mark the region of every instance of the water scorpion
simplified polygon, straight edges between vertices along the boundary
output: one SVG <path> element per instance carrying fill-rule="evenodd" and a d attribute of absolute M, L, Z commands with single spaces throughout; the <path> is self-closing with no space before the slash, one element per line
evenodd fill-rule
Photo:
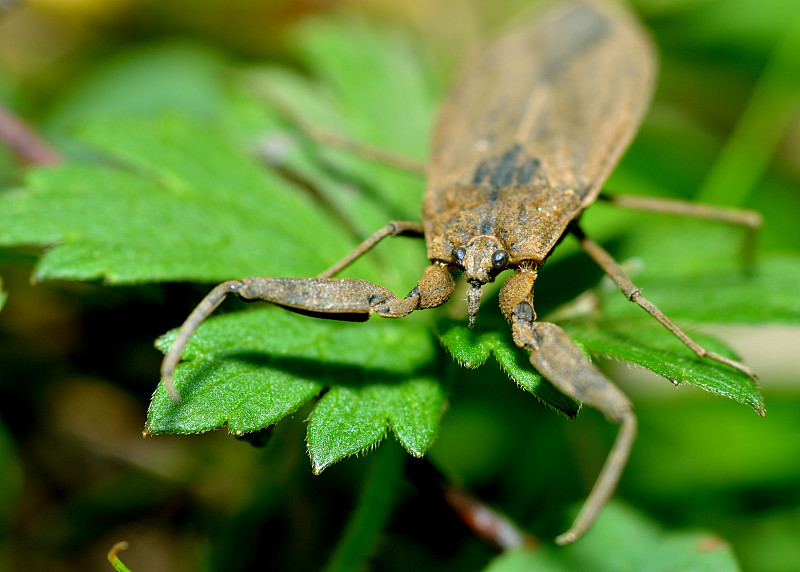
<path fill-rule="evenodd" d="M 603 185 L 637 131 L 650 100 L 655 78 L 656 55 L 649 37 L 632 15 L 608 0 L 566 0 L 541 10 L 469 57 L 443 105 L 434 132 L 426 192 L 420 222 L 392 222 L 359 245 L 350 255 L 316 278 L 253 277 L 222 282 L 207 295 L 185 321 L 162 363 L 162 378 L 173 400 L 180 401 L 172 379 L 183 349 L 197 328 L 230 293 L 247 300 L 261 300 L 316 317 L 365 321 L 374 313 L 385 318 L 400 318 L 416 310 L 438 307 L 447 301 L 455 289 L 452 271 L 460 271 L 469 285 L 467 299 L 470 325 L 476 320 L 482 287 L 507 270 L 513 270 L 499 292 L 500 308 L 512 327 L 514 343 L 530 352 L 530 363 L 560 391 L 598 410 L 621 426 L 607 459 L 573 526 L 555 540 L 560 544 L 570 544 L 588 530 L 615 489 L 630 452 L 636 434 L 636 418 L 630 400 L 582 354 L 559 325 L 535 320 L 533 289 L 539 269 L 561 237 L 570 232 L 631 301 L 642 307 L 701 357 L 717 361 L 752 376 L 748 367 L 701 347 L 646 299 L 611 256 L 583 233 L 577 221 L 582 211 L 600 196 Z M 402 299 L 384 287 L 364 280 L 332 278 L 385 237 L 401 235 L 425 236 L 430 263 L 413 289 Z M 710 217 L 755 228 L 761 223 L 758 213 L 698 206 L 668 200 L 609 197 L 623 206 Z"/>

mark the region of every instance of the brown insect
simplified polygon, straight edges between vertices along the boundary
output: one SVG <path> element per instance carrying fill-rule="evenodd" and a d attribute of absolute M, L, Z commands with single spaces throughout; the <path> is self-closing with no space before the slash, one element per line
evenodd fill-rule
<path fill-rule="evenodd" d="M 588 530 L 614 490 L 628 458 L 636 432 L 636 419 L 629 399 L 586 358 L 558 325 L 537 321 L 533 306 L 533 288 L 538 270 L 561 237 L 570 232 L 626 295 L 681 339 L 696 355 L 724 363 L 752 377 L 752 372 L 742 364 L 705 350 L 646 299 L 607 252 L 587 237 L 576 223 L 582 211 L 600 195 L 602 186 L 634 136 L 650 99 L 655 73 L 655 53 L 647 36 L 630 15 L 613 5 L 595 0 L 569 0 L 554 6 L 493 42 L 468 61 L 444 104 L 435 130 L 421 223 L 392 222 L 357 247 L 349 256 L 316 278 L 282 278 L 256 277 L 224 282 L 211 291 L 185 321 L 162 364 L 162 377 L 173 400 L 180 400 L 171 378 L 186 344 L 203 320 L 231 293 L 248 300 L 264 300 L 301 313 L 337 319 L 366 320 L 372 313 L 396 319 L 415 310 L 440 306 L 454 293 L 453 270 L 460 270 L 470 285 L 467 298 L 470 324 L 476 320 L 482 287 L 506 270 L 513 270 L 500 291 L 500 308 L 512 326 L 514 343 L 530 352 L 531 364 L 562 392 L 593 407 L 620 424 L 620 430 L 599 477 L 571 529 L 557 538 L 559 544 L 571 543 Z M 409 294 L 402 299 L 380 286 L 363 280 L 331 278 L 385 237 L 399 234 L 425 236 L 430 264 Z M 708 217 L 758 228 L 761 218 L 754 212 L 696 206 L 674 201 L 617 197 L 607 199 L 626 206 Z"/>

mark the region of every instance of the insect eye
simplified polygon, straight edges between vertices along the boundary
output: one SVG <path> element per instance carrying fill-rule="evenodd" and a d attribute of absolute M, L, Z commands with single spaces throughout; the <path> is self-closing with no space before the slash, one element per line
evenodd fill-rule
<path fill-rule="evenodd" d="M 496 269 L 504 267 L 508 262 L 509 257 L 507 252 L 503 250 L 498 250 L 493 253 L 491 258 L 492 266 Z"/>
<path fill-rule="evenodd" d="M 457 264 L 462 265 L 466 255 L 466 251 L 462 246 L 453 250 L 453 255 Z"/>

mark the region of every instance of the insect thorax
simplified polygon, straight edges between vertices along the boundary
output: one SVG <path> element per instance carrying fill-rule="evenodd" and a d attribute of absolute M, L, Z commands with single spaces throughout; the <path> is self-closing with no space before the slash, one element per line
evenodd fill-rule
<path fill-rule="evenodd" d="M 509 255 L 508 266 L 516 267 L 530 263 L 534 266 L 541 264 L 571 222 L 580 212 L 581 198 L 574 189 L 553 189 L 549 187 L 528 185 L 498 187 L 490 185 L 457 185 L 450 193 L 432 193 L 426 202 L 424 216 L 429 258 L 433 261 L 439 261 L 458 266 L 455 254 L 459 248 L 467 249 L 468 245 L 478 237 L 489 237 L 497 241 L 498 248 L 506 251 Z"/>

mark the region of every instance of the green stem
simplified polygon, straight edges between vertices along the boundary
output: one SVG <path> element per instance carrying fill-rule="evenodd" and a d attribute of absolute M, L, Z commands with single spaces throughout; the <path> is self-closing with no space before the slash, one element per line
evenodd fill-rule
<path fill-rule="evenodd" d="M 117 572 L 131 572 L 120 560 L 117 555 L 119 551 L 124 550 L 128 548 L 128 543 L 123 541 L 115 544 L 108 553 L 107 557 L 109 561 Z"/>
<path fill-rule="evenodd" d="M 386 442 L 376 451 L 372 453 L 373 461 L 364 483 L 358 503 L 334 552 L 323 572 L 349 572 L 362 569 L 370 555 L 377 539 L 389 518 L 396 495 L 395 491 L 401 478 L 405 457 L 405 453 L 395 442 Z"/>
<path fill-rule="evenodd" d="M 779 39 L 767 64 L 734 130 L 726 142 L 695 199 L 702 202 L 742 206 L 765 171 L 789 123 L 797 110 L 800 97 L 800 85 L 797 81 L 797 54 L 800 50 L 800 18 L 788 21 L 785 32 Z"/>

